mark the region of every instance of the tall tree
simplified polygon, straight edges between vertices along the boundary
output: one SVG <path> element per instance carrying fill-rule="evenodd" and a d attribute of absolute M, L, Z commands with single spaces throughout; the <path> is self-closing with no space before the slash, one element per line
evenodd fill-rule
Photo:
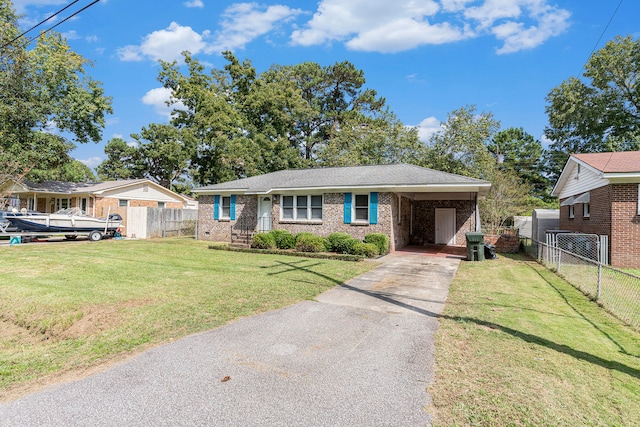
<path fill-rule="evenodd" d="M 503 170 L 510 170 L 516 173 L 519 177 L 520 182 L 524 183 L 528 183 L 532 185 L 533 195 L 540 197 L 548 196 L 550 182 L 546 177 L 544 172 L 544 163 L 542 159 L 544 151 L 542 144 L 531 135 L 525 132 L 523 128 L 509 128 L 496 133 L 488 145 L 488 150 L 494 158 L 498 167 Z"/>
<path fill-rule="evenodd" d="M 585 67 L 582 80 L 572 76 L 550 92 L 546 99 L 548 103 L 546 109 L 549 119 L 549 124 L 545 130 L 546 136 L 553 141 L 547 155 L 549 171 L 553 178 L 557 178 L 570 154 L 574 153 L 636 150 L 640 148 L 640 89 L 637 84 L 640 73 L 640 41 L 628 36 L 617 37 L 591 56 Z"/>
<path fill-rule="evenodd" d="M 152 124 L 147 127 L 143 128 L 140 134 L 132 134 L 137 143 L 137 148 L 141 161 L 136 165 L 144 176 L 171 190 L 175 182 L 181 181 L 181 177 L 186 173 L 189 165 L 190 147 L 185 144 L 178 129 L 170 125 Z"/>
<path fill-rule="evenodd" d="M 494 119 L 491 113 L 476 114 L 476 106 L 471 105 L 457 109 L 448 114 L 447 122 L 442 123 L 442 130 L 432 136 L 431 143 L 427 148 L 426 154 L 421 163 L 425 166 L 443 171 L 477 178 L 490 179 L 493 172 L 495 161 L 487 147 L 500 125 L 498 121 Z"/>
<path fill-rule="evenodd" d="M 125 179 L 142 178 L 143 162 L 138 149 L 134 146 L 128 144 L 122 138 L 114 138 L 109 140 L 104 150 L 108 158 L 96 167 L 96 171 L 100 180 L 110 180 Z"/>
<path fill-rule="evenodd" d="M 0 80 L 0 147 L 3 157 L 0 161 L 6 162 L 7 157 L 22 165 L 22 170 L 29 170 L 27 178 L 45 177 L 48 170 L 59 169 L 72 161 L 69 154 L 75 143 L 99 142 L 105 115 L 112 112 L 110 98 L 105 96 L 101 84 L 85 74 L 90 62 L 70 49 L 65 40 L 59 33 L 51 32 L 41 35 L 30 50 L 22 38 L 9 43 L 20 33 L 12 2 L 8 0 L 0 0 Z M 70 135 L 71 141 L 61 135 Z M 53 132 L 50 124 L 56 125 Z"/>
<path fill-rule="evenodd" d="M 274 66 L 259 75 L 249 61 L 240 62 L 231 52 L 225 52 L 226 65 L 207 74 L 203 66 L 188 54 L 184 55 L 187 72 L 183 74 L 177 63 L 163 63 L 159 79 L 172 93 L 174 104 L 181 103 L 185 108 L 175 110 L 172 124 L 184 132 L 183 137 L 193 143 L 191 163 L 196 181 L 202 184 L 216 182 L 284 169 L 306 166 L 363 163 L 386 163 L 410 158 L 408 153 L 419 146 L 416 132 L 404 127 L 372 89 L 364 89 L 364 74 L 346 61 L 325 67 L 315 63 L 307 63 L 291 66 Z"/>

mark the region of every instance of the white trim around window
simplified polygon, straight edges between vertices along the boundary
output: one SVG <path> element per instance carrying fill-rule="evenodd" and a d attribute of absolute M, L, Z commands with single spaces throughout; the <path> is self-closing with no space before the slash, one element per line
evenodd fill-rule
<path fill-rule="evenodd" d="M 285 221 L 310 221 L 317 222 L 322 221 L 323 209 L 323 195 L 282 195 L 281 199 L 280 220 Z"/>
<path fill-rule="evenodd" d="M 573 219 L 575 217 L 574 213 L 574 209 L 575 205 L 574 206 L 573 204 L 568 206 L 569 210 L 568 211 L 568 217 L 569 219 Z"/>
<path fill-rule="evenodd" d="M 590 216 L 590 203 L 583 203 L 583 218 L 589 218 Z"/>
<path fill-rule="evenodd" d="M 222 196 L 221 198 L 220 209 L 220 216 L 218 216 L 222 219 L 230 219 L 231 215 L 231 197 L 229 196 Z"/>
<path fill-rule="evenodd" d="M 355 192 L 353 196 L 352 213 L 352 222 L 359 223 L 369 223 L 370 215 L 369 209 L 370 205 L 369 193 L 361 194 L 355 194 Z"/>

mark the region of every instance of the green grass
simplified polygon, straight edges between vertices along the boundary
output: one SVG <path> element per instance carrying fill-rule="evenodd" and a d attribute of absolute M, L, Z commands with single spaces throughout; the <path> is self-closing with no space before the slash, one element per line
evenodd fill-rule
<path fill-rule="evenodd" d="M 498 260 L 479 263 L 462 263 L 451 288 L 436 340 L 436 380 L 430 389 L 436 426 L 640 426 L 640 334 L 620 322 L 563 280 L 533 261 L 515 256 L 511 257 L 501 256 Z"/>
<path fill-rule="evenodd" d="M 330 288 L 372 268 L 374 264 L 207 250 L 208 243 L 185 238 L 141 241 L 111 241 L 52 244 L 30 244 L 0 247 L 0 400 L 11 399 L 24 391 L 55 380 L 66 374 L 89 368 L 195 332 L 212 329 L 235 319 L 287 306 L 302 300 L 307 300 Z"/>

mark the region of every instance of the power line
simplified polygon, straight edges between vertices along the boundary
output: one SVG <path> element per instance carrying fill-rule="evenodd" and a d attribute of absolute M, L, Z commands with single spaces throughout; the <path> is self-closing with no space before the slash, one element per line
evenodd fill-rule
<path fill-rule="evenodd" d="M 3 49 L 16 41 L 34 29 L 40 26 L 46 22 L 59 14 L 80 0 L 74 0 L 74 1 L 47 18 L 42 21 L 16 37 L 10 41 L 1 46 L 0 45 L 0 49 Z M 77 15 L 100 1 L 101 0 L 94 0 L 93 2 L 77 11 L 71 15 L 67 17 L 55 25 L 43 31 L 39 34 L 29 39 L 24 45 L 27 45 L 36 39 L 57 27 L 63 23 Z"/>
<path fill-rule="evenodd" d="M 584 68 L 586 64 L 589 60 L 596 50 L 596 49 L 610 25 L 617 13 L 623 2 L 623 0 L 620 0 L 616 8 L 611 16 L 609 20 L 599 37 L 592 50 L 587 59 L 583 65 L 581 69 L 581 73 Z"/>
<path fill-rule="evenodd" d="M 80 0 L 75 0 L 63 8 L 59 10 L 45 19 L 41 21 L 37 24 L 28 29 L 0 47 L 2 49 L 11 44 L 28 33 L 35 29 L 56 16 Z"/>
<path fill-rule="evenodd" d="M 31 42 L 50 31 L 54 29 L 68 20 L 72 18 L 87 9 L 100 1 L 101 0 L 94 0 L 93 2 L 72 14 L 55 25 L 40 33 L 39 35 L 35 36 L 28 40 L 27 44 L 31 43 Z"/>

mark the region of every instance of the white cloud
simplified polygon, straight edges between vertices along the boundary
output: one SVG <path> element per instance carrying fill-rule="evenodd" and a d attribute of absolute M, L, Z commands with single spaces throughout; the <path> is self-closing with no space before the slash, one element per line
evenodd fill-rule
<path fill-rule="evenodd" d="M 204 4 L 202 0 L 195 0 L 191 1 L 188 1 L 183 3 L 186 7 L 193 8 L 204 8 Z"/>
<path fill-rule="evenodd" d="M 432 135 L 442 130 L 442 125 L 440 121 L 435 117 L 431 116 L 421 121 L 419 125 L 417 125 L 419 140 L 425 142 L 429 142 Z"/>
<path fill-rule="evenodd" d="M 414 0 L 397 0 L 393 3 L 386 0 L 321 0 L 317 11 L 306 25 L 292 33 L 291 40 L 294 45 L 310 46 L 340 42 L 352 50 L 381 52 L 386 53 L 403 51 L 426 45 L 450 43 L 470 38 L 492 35 L 504 44 L 497 49 L 497 53 L 510 53 L 537 47 L 551 37 L 556 36 L 568 28 L 570 13 L 566 10 L 549 5 L 547 0 L 443 0 L 439 3 L 432 0 L 418 2 Z"/>
<path fill-rule="evenodd" d="M 216 33 L 216 41 L 206 50 L 209 52 L 220 52 L 226 50 L 232 50 L 244 48 L 247 43 L 273 30 L 278 22 L 289 22 L 303 11 L 299 9 L 293 9 L 287 6 L 281 5 L 273 5 L 266 8 L 255 3 L 237 3 L 227 8 L 224 13 L 220 31 Z"/>
<path fill-rule="evenodd" d="M 168 106 L 167 103 L 171 98 L 172 90 L 162 87 L 149 90 L 142 98 L 143 104 L 152 106 L 157 114 L 164 116 L 168 121 L 171 117 L 172 111 L 175 109 L 185 109 L 185 105 L 180 102 Z"/>
<path fill-rule="evenodd" d="M 93 168 L 99 165 L 103 160 L 103 158 L 96 156 L 95 157 L 91 157 L 87 159 L 75 159 L 82 163 L 91 168 Z"/>
<path fill-rule="evenodd" d="M 121 60 L 126 61 L 139 61 L 145 58 L 156 60 L 162 59 L 166 61 L 181 60 L 181 52 L 188 51 L 194 54 L 201 52 L 206 46 L 205 39 L 209 36 L 209 32 L 205 31 L 202 35 L 196 32 L 190 26 L 181 26 L 173 21 L 166 29 L 154 31 L 146 36 L 140 45 L 129 45 L 118 49 L 118 55 Z"/>

